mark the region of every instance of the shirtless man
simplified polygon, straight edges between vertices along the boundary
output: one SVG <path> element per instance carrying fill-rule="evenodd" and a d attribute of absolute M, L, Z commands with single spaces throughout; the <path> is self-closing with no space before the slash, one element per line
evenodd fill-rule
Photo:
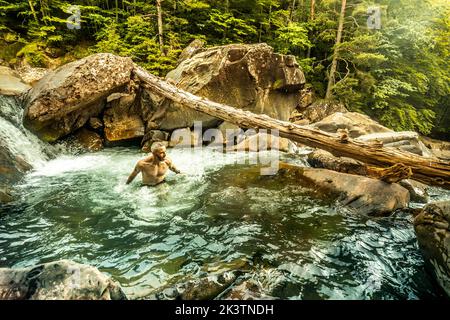
<path fill-rule="evenodd" d="M 152 147 L 152 154 L 146 158 L 142 160 L 138 161 L 133 172 L 130 175 L 126 183 L 126 184 L 130 184 L 141 171 L 142 175 L 142 183 L 145 185 L 154 186 L 160 183 L 164 182 L 166 173 L 168 169 L 178 174 L 181 172 L 173 165 L 171 158 L 170 160 L 166 155 L 166 147 L 159 143 L 155 143 Z"/>

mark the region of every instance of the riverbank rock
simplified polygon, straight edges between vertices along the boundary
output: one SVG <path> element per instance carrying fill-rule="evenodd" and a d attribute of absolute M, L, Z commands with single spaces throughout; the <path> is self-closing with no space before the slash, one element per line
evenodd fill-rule
<path fill-rule="evenodd" d="M 450 298 L 450 201 L 445 201 L 432 203 L 425 206 L 419 215 L 415 217 L 414 224 L 419 245 L 425 260 L 427 267 L 435 277 L 437 281 Z"/>
<path fill-rule="evenodd" d="M 344 113 L 340 112 L 337 112 L 312 125 L 313 127 L 329 133 L 337 133 L 338 130 L 343 129 L 348 130 L 350 138 L 356 138 L 365 135 L 373 133 L 386 132 L 393 132 L 393 131 L 381 125 L 367 116 L 359 113 L 353 112 L 348 112 Z"/>
<path fill-rule="evenodd" d="M 169 133 L 164 131 L 158 130 L 149 130 L 145 135 L 142 140 L 142 151 L 147 152 L 151 152 L 151 147 L 154 143 L 158 142 L 163 143 L 168 148 L 169 142 L 168 143 Z"/>
<path fill-rule="evenodd" d="M 191 131 L 190 127 L 181 129 L 174 130 L 170 136 L 170 139 L 167 145 L 172 148 L 185 148 L 198 147 L 202 146 L 202 137 L 201 132 Z"/>
<path fill-rule="evenodd" d="M 179 65 L 182 61 L 189 59 L 197 53 L 201 51 L 205 44 L 205 41 L 204 41 L 200 39 L 195 39 L 182 51 L 177 61 Z"/>
<path fill-rule="evenodd" d="M 300 92 L 305 83 L 305 77 L 294 57 L 274 53 L 273 48 L 265 44 L 246 45 L 242 44 L 233 44 L 202 50 L 190 58 L 181 62 L 177 68 L 167 74 L 166 79 L 180 88 L 210 100 L 257 113 L 263 113 L 277 119 L 288 120 L 289 116 L 298 103 Z M 213 117 L 176 104 L 165 98 L 160 104 L 155 113 L 159 115 L 154 120 L 158 123 L 161 130 L 170 130 L 193 126 L 194 120 L 202 121 L 204 128 L 210 128 L 218 125 L 220 121 Z"/>
<path fill-rule="evenodd" d="M 136 88 L 128 90 L 133 93 L 114 93 L 107 98 L 107 102 L 108 102 L 104 111 L 103 120 L 105 137 L 108 142 L 113 142 L 124 141 L 143 138 L 145 133 L 145 127 L 138 104 L 135 104 L 136 93 L 134 92 Z"/>
<path fill-rule="evenodd" d="M 78 144 L 84 149 L 91 152 L 99 151 L 103 149 L 103 140 L 99 134 L 93 131 L 91 131 L 85 128 L 81 128 L 74 134 L 75 142 L 76 143 Z"/>
<path fill-rule="evenodd" d="M 17 73 L 18 73 L 23 81 L 29 85 L 33 86 L 36 83 L 45 76 L 45 75 L 49 70 L 50 69 L 43 68 L 33 67 L 29 65 L 26 61 L 27 60 L 22 60 L 22 62 L 20 66 L 16 68 Z"/>
<path fill-rule="evenodd" d="M 317 100 L 301 112 L 302 118 L 303 120 L 307 120 L 311 123 L 315 123 L 321 121 L 327 117 L 337 112 L 344 113 L 348 112 L 344 105 L 340 103 L 330 101 L 322 100 Z"/>
<path fill-rule="evenodd" d="M 271 150 L 277 150 L 290 153 L 295 153 L 296 148 L 295 144 L 288 139 L 277 136 L 272 135 L 268 133 L 256 133 L 252 135 L 246 135 L 244 140 L 235 145 L 227 146 L 226 150 L 224 150 L 228 152 L 233 151 L 244 151 L 257 152 Z"/>
<path fill-rule="evenodd" d="M 26 105 L 24 116 L 24 125 L 45 141 L 54 141 L 80 128 L 92 117 L 99 115 L 104 107 L 106 97 L 115 92 L 122 92 L 129 83 L 133 64 L 131 58 L 125 58 L 105 53 L 100 53 L 62 66 L 53 71 L 49 71 L 27 94 Z"/>
<path fill-rule="evenodd" d="M 427 148 L 429 148 L 434 155 L 440 159 L 450 161 L 450 142 L 446 141 L 443 141 L 430 138 L 421 136 L 420 139 L 424 144 Z"/>
<path fill-rule="evenodd" d="M 388 132 L 374 133 L 360 136 L 356 139 L 363 142 L 371 142 L 375 141 L 382 142 L 384 147 L 394 147 L 404 151 L 410 152 L 421 156 L 430 158 L 434 157 L 433 153 L 427 148 L 419 138 L 419 134 L 415 132 L 411 131 L 406 131 L 402 132 Z"/>
<path fill-rule="evenodd" d="M 125 300 L 126 296 L 117 283 L 93 267 L 76 263 L 68 260 L 62 260 L 56 262 L 46 263 L 29 268 L 15 269 L 0 268 L 0 299 L 13 300 Z"/>
<path fill-rule="evenodd" d="M 410 194 L 410 199 L 412 202 L 421 203 L 428 203 L 429 199 L 429 195 L 428 192 L 429 186 L 426 185 L 420 182 L 410 179 L 407 179 L 400 181 L 399 184 L 408 190 Z"/>
<path fill-rule="evenodd" d="M 20 78 L 19 74 L 14 71 L 10 68 L 5 66 L 0 66 L 0 95 L 7 95 L 18 96 L 28 91 L 31 87 L 27 84 Z"/>
<path fill-rule="evenodd" d="M 343 205 L 358 213 L 373 216 L 387 216 L 396 210 L 405 208 L 408 206 L 410 198 L 408 190 L 397 184 L 391 184 L 378 180 L 360 176 L 332 171 L 326 169 L 304 168 L 284 163 L 280 163 L 280 168 L 279 175 L 296 181 L 302 186 L 312 190 L 314 196 L 327 199 L 336 198 Z"/>

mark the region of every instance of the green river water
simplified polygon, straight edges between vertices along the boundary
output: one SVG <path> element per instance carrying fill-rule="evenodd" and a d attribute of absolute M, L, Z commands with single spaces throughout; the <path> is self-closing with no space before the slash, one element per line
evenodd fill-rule
<path fill-rule="evenodd" d="M 260 282 L 266 295 L 286 299 L 425 299 L 437 297 L 440 293 L 425 271 L 413 229 L 411 215 L 400 212 L 389 218 L 372 218 L 356 215 L 340 207 L 333 201 L 326 202 L 313 199 L 293 181 L 286 181 L 276 176 L 260 176 L 255 165 L 235 164 L 236 155 L 210 151 L 194 152 L 188 149 L 169 149 L 169 155 L 185 175 L 168 174 L 168 182 L 153 188 L 141 187 L 139 181 L 127 186 L 125 182 L 136 161 L 145 155 L 135 148 L 112 148 L 97 153 L 77 155 L 59 155 L 54 159 L 41 163 L 14 188 L 19 198 L 15 203 L 0 208 L 0 267 L 25 267 L 61 259 L 68 259 L 95 266 L 119 282 L 129 298 L 145 298 L 161 286 L 178 283 L 207 274 L 217 274 L 250 264 L 253 270 L 246 275 Z M 435 190 L 432 199 L 450 198 L 447 192 Z M 285 160 L 301 163 L 301 159 L 284 156 Z"/>

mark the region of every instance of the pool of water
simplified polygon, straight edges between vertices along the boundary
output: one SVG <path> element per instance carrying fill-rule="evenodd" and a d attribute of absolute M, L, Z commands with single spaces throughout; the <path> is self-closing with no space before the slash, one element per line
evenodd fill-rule
<path fill-rule="evenodd" d="M 258 166 L 247 164 L 236 164 L 236 159 L 246 155 L 227 154 L 211 151 L 194 152 L 188 149 L 169 150 L 169 154 L 184 175 L 169 174 L 167 183 L 151 188 L 141 186 L 138 179 L 131 185 L 124 184 L 137 160 L 144 155 L 134 148 L 112 148 L 97 153 L 78 155 L 62 155 L 39 166 L 25 177 L 14 189 L 20 198 L 15 202 L 0 208 L 0 267 L 25 267 L 61 259 L 69 259 L 97 267 L 117 280 L 130 298 L 144 298 L 160 287 L 196 278 L 203 274 L 215 274 L 240 268 L 244 264 L 253 266 L 249 276 L 259 281 L 267 295 L 285 299 L 422 299 L 438 297 L 438 290 L 425 271 L 414 233 L 411 215 L 399 212 L 390 218 L 369 218 L 349 212 L 335 203 L 313 199 L 293 181 L 287 181 L 277 176 L 261 176 Z M 435 199 L 450 197 L 446 191 L 436 191 Z M 285 157 L 285 160 L 302 164 L 302 160 Z"/>

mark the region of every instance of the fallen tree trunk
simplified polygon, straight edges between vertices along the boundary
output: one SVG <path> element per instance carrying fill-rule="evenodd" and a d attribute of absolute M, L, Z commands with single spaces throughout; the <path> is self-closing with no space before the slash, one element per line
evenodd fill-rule
<path fill-rule="evenodd" d="M 333 135 L 314 128 L 306 127 L 275 119 L 263 114 L 256 114 L 212 101 L 195 95 L 180 89 L 136 66 L 133 73 L 143 82 L 143 86 L 155 93 L 190 108 L 233 123 L 243 128 L 267 129 L 278 130 L 281 136 L 308 146 L 326 150 L 337 156 L 349 157 L 377 167 L 389 167 L 398 164 L 402 164 L 411 168 L 413 179 L 428 184 L 450 189 L 450 162 L 431 158 L 427 158 L 386 146 L 379 142 L 364 142 L 351 139 L 344 133 L 340 135 Z"/>

